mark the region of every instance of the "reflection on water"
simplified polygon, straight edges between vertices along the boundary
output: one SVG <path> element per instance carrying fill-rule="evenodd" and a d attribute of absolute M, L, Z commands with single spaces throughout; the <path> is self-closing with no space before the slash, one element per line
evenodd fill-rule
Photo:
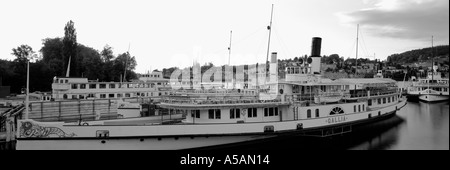
<path fill-rule="evenodd" d="M 349 148 L 350 149 L 359 149 L 370 150 L 375 149 L 398 150 L 449 150 L 449 106 L 448 102 L 440 103 L 409 102 L 406 107 L 405 107 L 396 114 L 405 120 L 403 123 L 385 132 L 379 134 L 373 138 L 369 138 L 362 144 Z"/>

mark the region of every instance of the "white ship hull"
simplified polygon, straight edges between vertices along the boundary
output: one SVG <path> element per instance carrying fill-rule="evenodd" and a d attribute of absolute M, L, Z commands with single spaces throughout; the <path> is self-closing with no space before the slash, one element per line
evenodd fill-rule
<path fill-rule="evenodd" d="M 375 118 L 391 115 L 402 108 L 406 104 L 406 100 L 403 100 L 386 107 L 363 112 L 309 119 L 303 119 L 287 121 L 276 121 L 252 123 L 198 124 L 164 125 L 140 125 L 136 126 L 128 125 L 90 125 L 86 126 L 70 125 L 62 123 L 50 123 L 38 122 L 30 120 L 22 120 L 18 122 L 19 127 L 16 150 L 48 150 L 52 149 L 61 150 L 114 150 L 118 149 L 137 150 L 162 150 L 185 149 L 205 147 L 237 143 L 270 138 L 282 134 L 287 134 L 320 129 L 347 126 L 360 122 L 371 122 L 376 120 Z"/>
<path fill-rule="evenodd" d="M 436 102 L 449 100 L 449 96 L 447 95 L 441 95 L 427 94 L 423 94 L 425 95 L 420 95 L 419 98 L 420 100 L 428 102 Z"/>
<path fill-rule="evenodd" d="M 16 148 L 19 150 L 178 150 L 204 147 L 222 145 L 232 143 L 237 143 L 268 138 L 273 136 L 258 136 L 227 136 L 205 137 L 177 137 L 149 138 L 142 137 L 142 138 L 134 137 L 136 138 L 110 139 L 88 139 L 66 140 L 22 140 L 18 142 Z"/>

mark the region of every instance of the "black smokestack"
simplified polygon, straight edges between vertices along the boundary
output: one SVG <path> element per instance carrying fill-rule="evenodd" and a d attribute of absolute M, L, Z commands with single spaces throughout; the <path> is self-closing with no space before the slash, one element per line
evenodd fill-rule
<path fill-rule="evenodd" d="M 312 42 L 311 58 L 312 57 L 321 57 L 320 52 L 321 54 L 321 43 L 322 39 L 319 37 L 313 37 Z"/>

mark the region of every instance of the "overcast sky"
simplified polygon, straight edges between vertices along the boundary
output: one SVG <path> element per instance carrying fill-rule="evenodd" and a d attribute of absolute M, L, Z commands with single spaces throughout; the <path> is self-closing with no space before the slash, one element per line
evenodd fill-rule
<path fill-rule="evenodd" d="M 193 60 L 203 63 L 212 62 L 216 65 L 228 64 L 228 49 L 231 29 L 233 31 L 231 58 L 231 65 L 248 64 L 265 61 L 268 37 L 267 26 L 270 20 L 271 4 L 274 4 L 273 26 L 270 51 L 277 51 L 280 59 L 310 54 L 312 37 L 322 37 L 322 55 L 338 54 L 347 58 L 356 56 L 356 25 L 360 24 L 359 58 L 386 59 L 388 55 L 431 46 L 431 36 L 434 36 L 434 45 L 449 45 L 449 0 L 443 0 L 162 0 L 158 1 L 142 0 L 80 0 L 76 1 L 62 0 L 0 0 L 0 59 L 14 59 L 11 49 L 23 44 L 29 44 L 36 52 L 42 47 L 42 38 L 64 37 L 64 25 L 70 20 L 74 20 L 78 43 L 100 50 L 107 44 L 112 47 L 115 55 L 126 52 L 130 44 L 130 52 L 137 60 L 136 72 L 143 73 L 150 69 L 161 69 L 173 66 L 184 67 L 192 64 Z"/>

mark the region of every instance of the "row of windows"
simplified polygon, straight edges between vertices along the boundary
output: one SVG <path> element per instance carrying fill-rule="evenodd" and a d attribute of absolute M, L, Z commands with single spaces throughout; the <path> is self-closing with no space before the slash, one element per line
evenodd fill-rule
<path fill-rule="evenodd" d="M 149 84 L 110 84 L 108 85 L 109 89 L 122 88 L 154 88 L 155 85 L 163 85 L 163 83 L 151 83 Z M 71 87 L 71 89 L 86 89 L 86 84 L 72 84 Z M 89 84 L 89 89 L 97 89 L 97 84 Z M 108 84 L 98 84 L 100 90 L 101 89 L 106 89 L 107 85 Z M 164 83 L 165 86 L 168 83 Z"/>
<path fill-rule="evenodd" d="M 354 110 L 355 114 L 357 111 L 360 112 L 361 112 L 361 105 L 354 105 Z M 362 111 L 365 111 L 365 105 L 362 105 Z M 356 109 L 358 106 L 358 110 Z"/>
<path fill-rule="evenodd" d="M 130 93 L 120 94 L 121 93 L 117 94 L 118 95 L 111 93 L 113 94 L 101 94 L 100 93 L 99 98 L 103 99 L 108 97 L 109 98 L 116 98 L 127 97 L 125 98 L 131 97 L 131 95 Z M 71 95 L 71 98 L 74 99 L 81 99 L 90 98 L 94 98 L 96 97 L 95 94 L 90 93 L 92 94 L 82 95 Z M 147 96 L 146 93 L 134 93 L 134 96 L 141 96 L 143 97 L 148 96 L 146 97 L 154 96 L 153 93 L 147 93 Z M 64 94 L 63 97 L 63 99 L 68 99 L 68 95 L 66 94 Z M 159 92 L 158 95 L 159 96 L 160 96 L 164 93 Z M 167 93 L 169 92 L 164 92 L 165 95 L 169 94 Z"/>
<path fill-rule="evenodd" d="M 272 116 L 278 116 L 278 107 L 271 107 L 269 108 L 264 108 L 264 115 L 265 117 Z"/>
<path fill-rule="evenodd" d="M 209 109 L 208 112 L 208 118 L 211 119 L 221 119 L 221 110 L 219 109 Z M 277 116 L 279 115 L 278 111 L 278 107 L 272 107 L 270 108 L 264 108 L 264 115 L 265 117 L 272 116 Z M 230 115 L 230 119 L 237 119 L 241 118 L 241 109 L 237 109 L 239 108 L 235 109 L 230 109 L 229 114 Z M 247 114 L 248 118 L 253 118 L 257 117 L 257 108 L 248 108 L 247 111 L 248 112 Z M 191 112 L 191 116 L 196 118 L 200 118 L 200 110 L 192 110 Z"/>
<path fill-rule="evenodd" d="M 312 116 L 311 109 L 308 109 L 307 112 L 307 118 L 311 118 Z M 318 117 L 320 117 L 319 109 L 315 109 L 315 115 L 316 119 Z"/>
<path fill-rule="evenodd" d="M 373 99 L 374 100 L 368 100 L 368 106 L 372 106 L 373 102 L 374 104 L 376 100 L 377 102 L 375 103 L 380 104 L 384 104 L 394 102 L 398 99 L 397 98 L 396 96 L 391 96 L 393 97 L 378 98 L 377 100 Z"/>

